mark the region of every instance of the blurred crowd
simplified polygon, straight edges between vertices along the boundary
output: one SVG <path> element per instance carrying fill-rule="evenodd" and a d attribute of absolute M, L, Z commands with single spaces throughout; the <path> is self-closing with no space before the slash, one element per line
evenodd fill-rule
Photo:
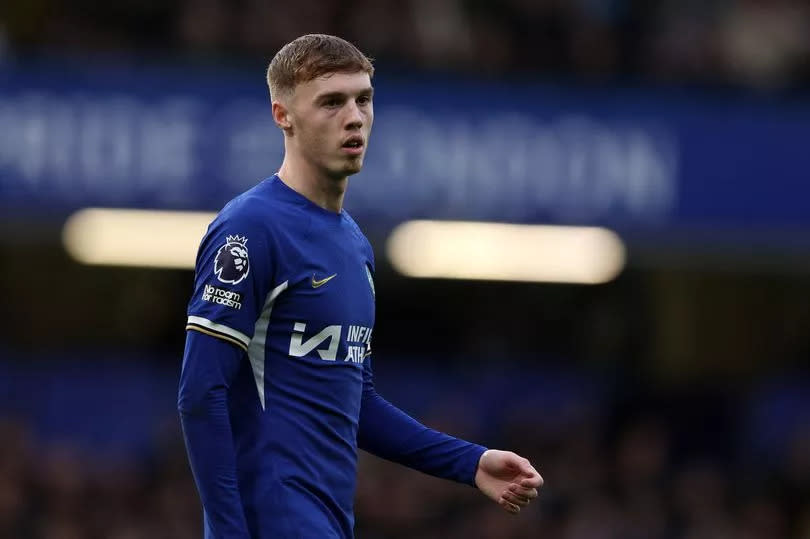
<path fill-rule="evenodd" d="M 107 55 L 115 61 L 131 57 L 163 61 L 192 59 L 218 65 L 267 60 L 283 44 L 302 33 L 325 32 L 344 36 L 376 58 L 381 72 L 441 71 L 476 77 L 524 76 L 591 83 L 642 83 L 739 85 L 768 90 L 800 89 L 810 87 L 810 4 L 805 0 L 410 0 L 298 0 L 291 2 L 264 0 L 118 0 L 13 0 L 0 2 L 0 61 L 66 54 L 92 59 Z M 793 431 L 778 451 L 762 454 L 734 423 L 743 411 L 733 405 L 725 415 L 716 401 L 704 405 L 685 393 L 659 405 L 631 399 L 620 406 L 606 398 L 596 407 L 557 417 L 543 404 L 513 400 L 507 387 L 497 398 L 484 396 L 472 386 L 432 413 L 416 413 L 429 425 L 493 447 L 512 449 L 530 457 L 547 480 L 539 500 L 517 517 L 509 516 L 470 487 L 447 483 L 362 454 L 356 505 L 358 539 L 529 539 L 810 539 L 810 423 Z M 158 426 L 149 451 L 136 457 L 95 453 L 69 442 L 45 439 L 33 421 L 0 408 L 0 539 L 177 539 L 201 537 L 201 511 L 175 414 Z M 627 314 L 585 320 L 601 356 L 616 355 L 610 369 L 628 355 L 619 342 L 617 322 Z M 582 317 L 578 304 L 548 293 L 544 324 L 554 332 L 568 323 L 558 311 L 573 310 L 571 317 Z M 520 341 L 536 352 L 537 328 L 529 340 L 517 325 L 514 338 L 506 333 L 489 347 L 505 358 Z M 483 354 L 486 333 L 465 328 L 472 348 Z M 773 325 L 785 325 L 775 308 L 762 310 Z M 131 393 L 122 393 L 122 401 L 145 392 L 130 376 Z M 746 364 L 725 346 L 712 348 L 728 355 L 728 363 Z M 477 417 L 474 407 L 493 409 L 501 417 Z M 625 331 L 635 344 L 647 333 L 634 327 Z M 806 338 L 801 316 L 794 316 L 795 334 Z M 763 363 L 788 354 L 776 347 L 774 354 L 763 354 Z M 632 375 L 616 382 L 621 392 L 629 389 Z M 148 336 L 132 333 L 132 342 L 149 343 Z M 159 311 L 149 304 L 152 329 Z M 738 332 L 737 318 L 730 320 L 728 333 Z M 96 377 L 111 391 L 104 372 Z M 0 389 L 22 384 L 13 378 Z M 153 399 L 158 401 L 156 386 L 148 386 Z M 462 339 L 441 339 L 455 347 Z M 513 376 L 511 383 L 527 383 L 525 378 Z M 423 385 L 441 385 L 426 376 Z M 562 340 L 581 341 L 578 333 Z M 807 308 L 798 299 L 794 311 Z M 168 389 L 161 398 L 174 400 Z M 640 310 L 630 305 L 621 313 Z M 471 372 L 478 381 L 487 375 Z"/>
<path fill-rule="evenodd" d="M 360 0 L 348 3 L 335 0 L 300 0 L 293 2 L 262 0 L 172 0 L 166 2 L 79 0 L 34 0 L 5 2 L 0 5 L 0 51 L 68 51 L 84 53 L 127 52 L 165 57 L 196 56 L 228 62 L 238 58 L 269 58 L 281 45 L 301 34 L 314 32 L 333 33 L 348 38 L 377 59 L 387 72 L 397 69 L 449 71 L 474 76 L 526 75 L 591 82 L 662 82 L 680 84 L 740 84 L 763 89 L 798 88 L 810 83 L 810 4 L 802 0 Z"/>
<path fill-rule="evenodd" d="M 694 441 L 681 438 L 664 410 L 635 411 L 631 409 L 609 420 L 596 420 L 592 414 L 576 414 L 581 420 L 543 421 L 544 411 L 533 409 L 518 413 L 503 413 L 505 421 L 481 435 L 469 416 L 438 411 L 424 419 L 438 428 L 473 437 L 493 446 L 511 448 L 531 457 L 547 481 L 539 499 L 516 517 L 507 514 L 470 487 L 442 481 L 362 454 L 356 503 L 357 539 L 530 539 L 805 539 L 810 538 L 810 429 L 798 430 L 792 437 L 783 459 L 740 460 L 740 451 L 685 451 Z M 153 452 L 138 459 L 121 459 L 93 455 L 67 444 L 37 443 L 26 424 L 6 420 L 0 424 L 0 539 L 188 539 L 201 537 L 201 512 L 176 421 L 170 418 L 155 437 Z M 717 426 L 709 422 L 691 427 L 692 437 L 704 442 L 716 434 Z M 513 408 L 504 402 L 503 411 Z"/>
<path fill-rule="evenodd" d="M 364 469 L 358 499 L 358 538 L 363 539 L 457 539 L 466 538 L 497 539 L 804 539 L 810 537 L 810 458 L 807 453 L 809 437 L 796 438 L 792 457 L 775 469 L 739 469 L 716 454 L 680 459 L 673 450 L 677 443 L 662 417 L 647 416 L 630 422 L 607 439 L 601 437 L 599 425 L 588 423 L 572 426 L 564 436 L 547 439 L 528 424 L 517 425 L 501 442 L 507 447 L 516 447 L 532 456 L 546 482 L 539 501 L 525 509 L 517 518 L 509 517 L 480 495 L 369 458 Z"/>

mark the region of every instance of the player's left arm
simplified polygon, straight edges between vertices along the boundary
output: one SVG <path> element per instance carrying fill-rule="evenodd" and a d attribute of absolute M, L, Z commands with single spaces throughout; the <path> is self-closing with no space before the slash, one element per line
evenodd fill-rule
<path fill-rule="evenodd" d="M 369 356 L 364 367 L 364 381 L 357 446 L 373 454 L 434 476 L 476 486 L 482 492 L 510 513 L 516 513 L 538 495 L 537 489 L 542 486 L 544 480 L 528 460 L 512 452 L 489 449 L 429 428 L 414 419 L 379 395 L 375 390 Z"/>

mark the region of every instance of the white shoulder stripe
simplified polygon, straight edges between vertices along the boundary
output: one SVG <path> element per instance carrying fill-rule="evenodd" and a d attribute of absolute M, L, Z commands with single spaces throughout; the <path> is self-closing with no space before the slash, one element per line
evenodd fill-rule
<path fill-rule="evenodd" d="M 195 324 L 213 331 L 230 336 L 242 343 L 247 348 L 251 339 L 245 334 L 224 325 L 213 322 L 205 318 L 194 316 L 189 316 L 187 322 L 190 324 Z"/>

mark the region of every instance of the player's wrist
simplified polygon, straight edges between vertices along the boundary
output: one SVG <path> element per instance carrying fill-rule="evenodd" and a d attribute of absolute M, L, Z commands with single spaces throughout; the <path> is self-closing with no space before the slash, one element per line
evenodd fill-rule
<path fill-rule="evenodd" d="M 476 461 L 475 468 L 473 474 L 473 486 L 481 490 L 481 486 L 480 483 L 483 472 L 482 469 L 482 463 L 486 455 L 493 450 L 485 448 Z"/>

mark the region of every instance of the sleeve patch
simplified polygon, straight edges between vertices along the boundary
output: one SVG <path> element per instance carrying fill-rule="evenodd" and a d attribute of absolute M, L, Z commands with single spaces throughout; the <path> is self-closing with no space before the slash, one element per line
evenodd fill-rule
<path fill-rule="evenodd" d="M 209 284 L 205 284 L 200 298 L 205 301 L 239 310 L 242 308 L 243 297 L 242 293 L 215 286 Z"/>
<path fill-rule="evenodd" d="M 214 263 L 214 273 L 220 282 L 228 284 L 237 284 L 247 277 L 250 269 L 249 256 L 246 244 L 248 240 L 246 236 L 234 235 L 235 236 L 227 235 L 225 244 L 217 251 Z"/>

